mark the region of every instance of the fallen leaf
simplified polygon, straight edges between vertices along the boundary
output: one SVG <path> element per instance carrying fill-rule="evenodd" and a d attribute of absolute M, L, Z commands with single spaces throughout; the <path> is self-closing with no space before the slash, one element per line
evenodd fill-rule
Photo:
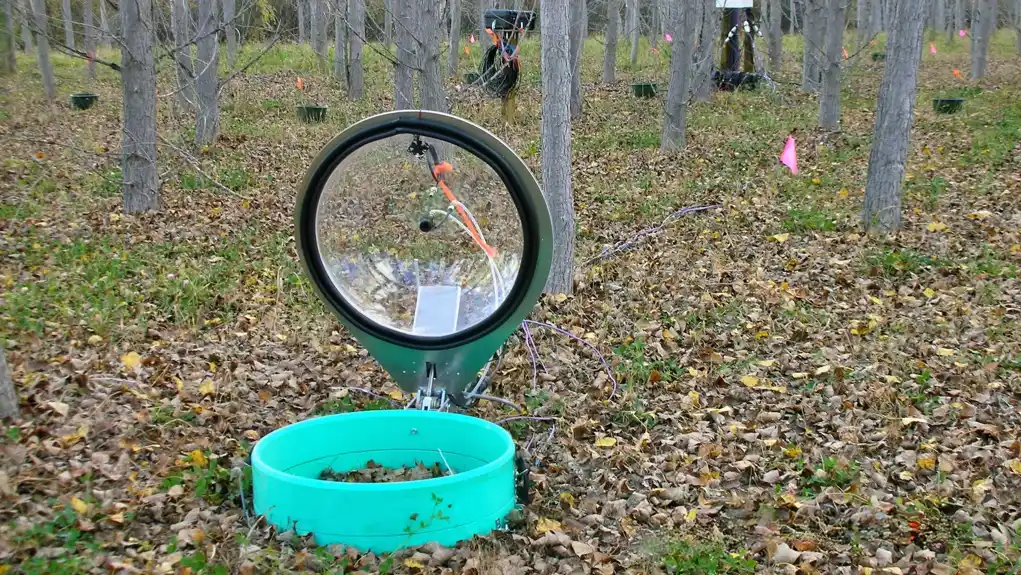
<path fill-rule="evenodd" d="M 124 512 L 119 512 L 114 514 L 107 517 L 111 522 L 118 524 L 123 524 L 124 520 Z"/>
<path fill-rule="evenodd" d="M 85 514 L 88 510 L 89 505 L 78 497 L 72 497 L 71 501 L 71 505 L 74 510 L 79 514 Z"/>
<path fill-rule="evenodd" d="M 1021 460 L 1017 459 L 1013 459 L 1006 462 L 1006 465 L 1014 474 L 1021 475 Z"/>
<path fill-rule="evenodd" d="M 63 402 L 56 401 L 52 401 L 47 403 L 48 406 L 60 415 L 66 417 L 69 412 L 69 405 Z"/>
<path fill-rule="evenodd" d="M 210 379 L 206 379 L 199 385 L 199 392 L 204 396 L 208 396 L 213 395 L 216 391 L 216 386 L 214 382 Z"/>
<path fill-rule="evenodd" d="M 199 467 L 206 467 L 208 463 L 208 459 L 205 455 L 201 450 L 196 449 L 190 452 L 189 456 L 191 463 Z"/>
<path fill-rule="evenodd" d="M 780 234 L 777 234 L 769 237 L 769 239 L 778 243 L 782 243 L 786 242 L 789 238 L 790 234 L 788 233 L 784 233 Z"/>
<path fill-rule="evenodd" d="M 540 517 L 536 524 L 536 530 L 537 534 L 541 535 L 551 531 L 561 530 L 562 526 L 560 522 L 555 520 L 544 517 Z"/>
<path fill-rule="evenodd" d="M 121 356 L 120 359 L 124 366 L 129 370 L 134 370 L 139 366 L 141 362 L 141 358 L 139 354 L 133 351 L 132 351 Z"/>
<path fill-rule="evenodd" d="M 387 393 L 388 397 L 397 401 L 403 401 L 404 397 L 402 390 L 398 389 L 393 389 Z"/>
<path fill-rule="evenodd" d="M 758 378 L 752 375 L 746 375 L 741 378 L 741 383 L 748 387 L 753 387 L 757 386 L 759 382 Z"/>
<path fill-rule="evenodd" d="M 615 446 L 617 441 L 614 437 L 600 437 L 595 442 L 595 446 L 603 448 L 611 448 Z"/>
<path fill-rule="evenodd" d="M 927 420 L 923 418 L 907 417 L 901 418 L 901 424 L 906 426 L 915 423 L 927 423 Z"/>
<path fill-rule="evenodd" d="M 919 469 L 928 470 L 934 470 L 936 465 L 936 458 L 933 456 L 925 456 L 917 459 L 916 464 Z"/>
<path fill-rule="evenodd" d="M 936 351 L 937 355 L 940 356 L 947 357 L 955 355 L 956 351 L 952 349 L 942 347 L 938 347 Z"/>
<path fill-rule="evenodd" d="M 771 560 L 778 563 L 784 563 L 793 564 L 801 556 L 801 552 L 792 549 L 785 543 L 780 543 L 772 555 Z"/>
<path fill-rule="evenodd" d="M 572 541 L 571 546 L 574 553 L 580 557 L 590 554 L 594 552 L 594 548 L 592 546 L 582 542 L 576 541 Z"/>
<path fill-rule="evenodd" d="M 941 222 L 930 222 L 927 227 L 928 231 L 933 232 L 938 232 L 947 230 L 947 225 Z"/>
<path fill-rule="evenodd" d="M 416 569 L 420 569 L 425 570 L 425 565 L 411 558 L 406 558 L 403 563 L 405 567 Z"/>
<path fill-rule="evenodd" d="M 698 511 L 697 508 L 691 508 L 685 515 L 685 521 L 690 523 L 696 519 Z"/>
<path fill-rule="evenodd" d="M 97 345 L 103 342 L 103 338 L 101 336 L 94 334 L 89 337 L 87 341 L 91 345 Z"/>
<path fill-rule="evenodd" d="M 932 299 L 936 294 L 936 292 L 931 288 L 927 288 L 923 291 L 923 295 L 927 298 Z"/>

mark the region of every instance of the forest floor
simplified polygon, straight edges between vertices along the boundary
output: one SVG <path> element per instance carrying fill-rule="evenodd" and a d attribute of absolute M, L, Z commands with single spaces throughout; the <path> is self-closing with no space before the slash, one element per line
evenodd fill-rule
<path fill-rule="evenodd" d="M 175 116 L 164 96 L 159 115 L 162 208 L 152 215 L 123 216 L 118 162 L 121 92 L 115 74 L 102 68 L 93 89 L 102 100 L 88 111 L 71 111 L 65 97 L 88 86 L 81 62 L 55 56 L 60 99 L 46 106 L 32 58 L 20 57 L 20 74 L 0 83 L 0 332 L 21 400 L 22 418 L 0 434 L 0 573 L 259 573 L 380 571 L 495 573 L 752 573 L 1016 573 L 1021 549 L 1021 110 L 1021 64 L 1004 32 L 992 48 L 988 77 L 977 84 L 954 76 L 969 69 L 966 40 L 935 39 L 938 55 L 925 51 L 907 175 L 903 231 L 889 238 L 867 237 L 858 224 L 882 66 L 863 52 L 846 73 L 841 133 L 816 130 L 817 100 L 799 92 L 798 39 L 790 37 L 778 91 L 722 93 L 691 107 L 686 150 L 667 156 L 658 151 L 662 101 L 632 98 L 631 80 L 666 80 L 666 62 L 643 48 L 638 69 L 630 70 L 621 46 L 618 83 L 598 85 L 602 44 L 590 38 L 583 65 L 585 116 L 573 125 L 573 175 L 578 228 L 577 289 L 573 296 L 544 299 L 530 317 L 570 331 L 595 345 L 610 363 L 617 393 L 592 350 L 553 331 L 533 330 L 543 365 L 537 383 L 523 338 L 514 336 L 493 391 L 557 422 L 551 442 L 538 442 L 534 492 L 522 526 L 461 545 L 454 553 L 405 550 L 392 557 L 362 556 L 273 533 L 249 517 L 245 460 L 254 442 L 274 429 L 320 414 L 393 406 L 346 388 L 357 385 L 400 400 L 400 390 L 321 305 L 300 269 L 292 237 L 294 201 L 304 170 L 322 145 L 352 121 L 392 107 L 388 67 L 371 49 L 366 54 L 368 99 L 352 104 L 314 68 L 309 51 L 280 45 L 224 91 L 219 142 L 196 150 L 188 117 Z M 450 85 L 451 110 L 499 133 L 537 172 L 540 111 L 538 46 L 528 42 L 516 124 L 501 123 L 498 103 Z M 721 205 L 720 209 L 681 217 L 630 251 L 593 262 L 591 257 L 688 205 Z M 327 123 L 307 126 L 294 119 L 296 74 L 304 77 L 309 99 L 330 105 Z M 785 139 L 794 132 L 802 171 L 794 177 L 776 162 Z M 952 92 L 969 94 L 963 112 L 934 115 L 931 98 Z M 513 422 L 517 438 L 547 437 L 548 422 Z M 514 413 L 485 403 L 474 414 L 494 420 Z M 168 67 L 163 66 L 160 94 L 173 92 Z M 462 71 L 478 62 L 477 44 Z"/>

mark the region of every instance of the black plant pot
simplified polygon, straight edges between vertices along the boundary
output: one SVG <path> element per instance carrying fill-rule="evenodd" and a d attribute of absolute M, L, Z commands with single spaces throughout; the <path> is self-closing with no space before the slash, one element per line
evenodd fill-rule
<path fill-rule="evenodd" d="M 657 84 L 653 83 L 634 83 L 632 86 L 632 90 L 635 97 L 642 98 L 652 98 L 656 96 L 657 92 Z"/>
<path fill-rule="evenodd" d="M 75 93 L 70 96 L 70 103 L 73 108 L 79 110 L 85 110 L 91 108 L 98 100 L 98 95 L 91 93 Z"/>
<path fill-rule="evenodd" d="M 886 53 L 884 52 L 873 52 L 871 56 L 873 61 L 885 61 L 886 57 Z"/>
<path fill-rule="evenodd" d="M 306 123 L 315 123 L 324 122 L 328 108 L 326 106 L 308 105 L 301 105 L 296 108 L 298 119 Z"/>
<path fill-rule="evenodd" d="M 954 114 L 962 109 L 965 98 L 935 98 L 933 101 L 933 108 L 936 113 L 941 114 Z"/>

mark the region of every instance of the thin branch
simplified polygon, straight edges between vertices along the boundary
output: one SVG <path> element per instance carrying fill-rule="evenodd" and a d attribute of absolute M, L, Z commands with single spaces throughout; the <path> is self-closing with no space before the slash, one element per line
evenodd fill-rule
<path fill-rule="evenodd" d="M 236 69 L 230 73 L 227 77 L 220 81 L 217 91 L 218 95 L 227 84 L 237 76 L 245 71 L 256 62 L 270 49 L 276 44 L 280 37 L 280 21 L 278 20 L 277 29 L 274 36 L 268 44 L 256 55 L 241 67 Z"/>
<path fill-rule="evenodd" d="M 214 178 L 205 173 L 199 166 L 196 160 L 187 152 L 171 143 L 165 138 L 157 133 L 157 139 L 162 143 L 176 152 L 200 175 L 226 193 L 235 197 L 243 199 L 250 199 L 249 197 L 239 193 L 227 187 Z"/>

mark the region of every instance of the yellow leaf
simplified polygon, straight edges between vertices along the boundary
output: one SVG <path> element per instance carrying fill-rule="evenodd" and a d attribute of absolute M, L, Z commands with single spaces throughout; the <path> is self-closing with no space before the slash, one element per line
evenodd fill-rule
<path fill-rule="evenodd" d="M 575 504 L 575 499 L 572 493 L 568 492 L 564 492 L 559 495 L 559 499 L 563 502 L 569 507 L 573 508 Z"/>
<path fill-rule="evenodd" d="M 103 338 L 101 336 L 93 334 L 87 340 L 90 345 L 97 345 L 103 342 Z"/>
<path fill-rule="evenodd" d="M 206 379 L 200 384 L 199 389 L 200 393 L 204 396 L 208 396 L 214 394 L 216 390 L 216 386 L 214 382 L 210 379 Z"/>
<path fill-rule="evenodd" d="M 690 391 L 687 395 L 690 401 L 692 406 L 696 408 L 700 406 L 700 394 L 695 391 Z"/>
<path fill-rule="evenodd" d="M 923 295 L 927 298 L 931 299 L 935 296 L 936 292 L 931 288 L 927 288 L 923 291 Z"/>
<path fill-rule="evenodd" d="M 1021 475 L 1021 460 L 1017 459 L 1013 459 L 1006 462 L 1007 466 L 1014 474 Z"/>
<path fill-rule="evenodd" d="M 790 234 L 788 233 L 784 233 L 780 234 L 777 234 L 769 237 L 769 239 L 778 243 L 782 243 L 786 242 L 789 238 Z"/>
<path fill-rule="evenodd" d="M 537 534 L 541 535 L 551 531 L 561 530 L 562 528 L 561 523 L 555 520 L 543 517 L 540 517 L 537 522 L 536 529 Z"/>
<path fill-rule="evenodd" d="M 968 215 L 968 218 L 973 219 L 983 220 L 987 218 L 992 215 L 992 212 L 985 210 L 978 210 L 980 211 L 973 212 Z"/>
<path fill-rule="evenodd" d="M 141 358 L 138 353 L 132 351 L 128 353 L 121 356 L 120 359 L 124 365 L 127 369 L 132 370 L 139 366 L 141 361 Z"/>
<path fill-rule="evenodd" d="M 943 223 L 939 222 L 930 222 L 927 227 L 928 231 L 933 232 L 938 232 L 943 231 L 947 229 L 947 225 Z"/>
<path fill-rule="evenodd" d="M 798 446 L 795 445 L 784 450 L 785 455 L 792 458 L 796 458 L 802 455 L 803 453 L 802 449 Z"/>
<path fill-rule="evenodd" d="M 88 510 L 89 505 L 78 497 L 72 497 L 71 501 L 71 505 L 74 510 L 79 514 L 85 514 Z"/>
<path fill-rule="evenodd" d="M 870 300 L 877 305 L 883 305 L 883 303 L 881 299 L 874 296 L 869 296 Z"/>
<path fill-rule="evenodd" d="M 746 375 L 741 378 L 741 383 L 748 387 L 755 387 L 759 382 L 758 378 L 752 375 Z"/>
<path fill-rule="evenodd" d="M 935 469 L 936 462 L 936 458 L 932 456 L 927 456 L 923 457 L 920 457 L 916 462 L 918 468 L 925 470 L 931 470 Z"/>
<path fill-rule="evenodd" d="M 774 365 L 775 364 L 775 360 L 764 360 L 757 362 L 758 365 L 764 367 L 770 367 Z"/>
<path fill-rule="evenodd" d="M 123 524 L 124 520 L 124 516 L 123 512 L 119 512 L 109 516 L 108 519 L 112 522 L 119 524 Z"/>
<path fill-rule="evenodd" d="M 612 437 L 601 437 L 596 440 L 595 445 L 596 447 L 607 448 L 611 448 L 616 445 L 617 440 Z"/>
<path fill-rule="evenodd" d="M 423 564 L 411 558 L 406 558 L 403 563 L 405 567 L 417 569 L 424 569 L 425 567 Z"/>
<path fill-rule="evenodd" d="M 983 562 L 982 558 L 974 554 L 969 553 L 960 561 L 959 566 L 961 568 L 965 568 L 976 569 L 981 566 Z"/>
<path fill-rule="evenodd" d="M 697 508 L 693 508 L 687 512 L 685 516 L 685 521 L 688 522 L 693 522 L 697 516 Z"/>
<path fill-rule="evenodd" d="M 900 480 L 901 479 L 907 481 L 913 479 L 914 476 L 912 472 L 906 470 L 899 473 Z"/>
<path fill-rule="evenodd" d="M 388 396 L 396 401 L 401 401 L 405 398 L 403 392 L 399 389 L 393 389 L 387 393 Z"/>
<path fill-rule="evenodd" d="M 795 372 L 791 374 L 791 377 L 795 379 L 803 379 L 808 377 L 808 373 L 806 372 Z"/>
<path fill-rule="evenodd" d="M 885 381 L 892 384 L 896 383 L 900 383 L 903 381 L 898 377 L 890 375 L 886 375 L 888 376 L 884 376 Z"/>
<path fill-rule="evenodd" d="M 756 339 L 763 339 L 769 337 L 769 332 L 764 330 L 762 331 L 758 331 L 756 334 Z"/>
<path fill-rule="evenodd" d="M 956 351 L 952 349 L 940 347 L 936 351 L 937 355 L 947 357 L 955 355 Z"/>
<path fill-rule="evenodd" d="M 920 418 L 909 417 L 905 417 L 901 419 L 901 425 L 909 425 L 913 423 L 927 423 L 926 419 Z"/>
<path fill-rule="evenodd" d="M 785 393 L 788 389 L 784 386 L 771 386 L 767 388 L 767 389 L 774 392 L 781 393 Z"/>
<path fill-rule="evenodd" d="M 204 453 L 200 450 L 197 449 L 190 452 L 189 455 L 191 462 L 195 465 L 200 467 L 204 467 L 208 464 L 208 460 Z"/>
<path fill-rule="evenodd" d="M 815 375 L 822 375 L 827 373 L 831 370 L 831 366 L 827 365 L 825 365 L 820 367 L 815 370 Z"/>
<path fill-rule="evenodd" d="M 821 183 L 821 179 L 817 177 L 813 178 L 812 178 L 811 182 L 815 185 L 820 185 Z"/>
<path fill-rule="evenodd" d="M 843 198 L 847 198 L 849 195 L 849 191 L 846 189 L 841 189 L 839 192 L 839 197 Z"/>

